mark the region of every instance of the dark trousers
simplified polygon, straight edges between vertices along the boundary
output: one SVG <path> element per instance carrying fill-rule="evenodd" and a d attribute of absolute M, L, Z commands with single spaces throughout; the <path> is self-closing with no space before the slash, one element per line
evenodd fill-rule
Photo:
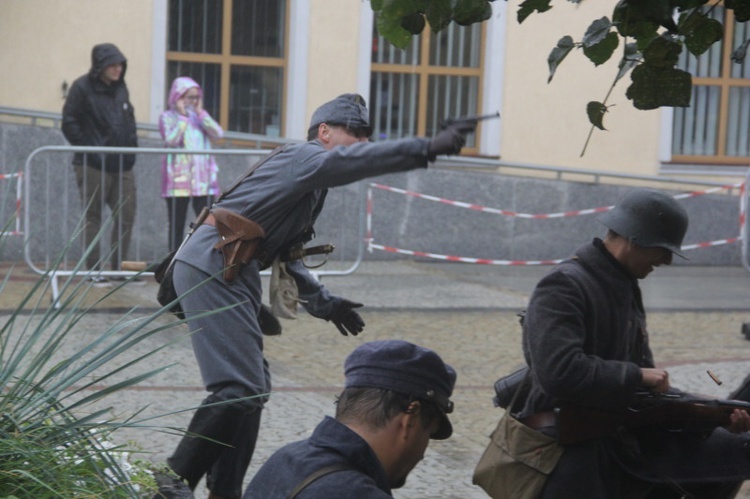
<path fill-rule="evenodd" d="M 205 474 L 207 487 L 212 493 L 227 499 L 240 499 L 242 492 L 242 482 L 254 452 L 260 426 L 262 408 L 248 409 L 247 405 L 229 402 L 218 405 L 209 405 L 217 401 L 211 395 L 195 413 L 185 435 L 171 457 L 167 459 L 167 464 L 177 475 L 185 480 L 193 491 Z"/>
<path fill-rule="evenodd" d="M 177 259 L 174 269 L 174 284 L 187 317 L 194 351 L 206 390 L 211 393 L 196 412 L 188 428 L 188 432 L 167 462 L 170 467 L 194 488 L 205 474 L 208 488 L 214 494 L 229 499 L 241 497 L 243 479 L 251 460 L 259 430 L 261 410 L 271 389 L 270 374 L 263 352 L 263 337 L 258 322 L 261 290 L 259 270 L 256 262 L 248 264 L 229 287 L 223 280 Z M 210 252 L 218 273 L 224 263 L 218 252 Z M 210 315 L 201 314 L 206 310 L 219 310 L 232 304 L 237 305 Z M 188 292 L 199 284 L 201 288 L 194 292 Z"/>
<path fill-rule="evenodd" d="M 165 198 L 167 204 L 168 222 L 169 229 L 168 236 L 168 243 L 171 251 L 176 250 L 180 245 L 184 237 L 188 208 L 192 204 L 193 211 L 196 217 L 204 207 L 210 207 L 213 203 L 213 197 L 209 195 L 205 196 L 187 197 L 169 197 Z"/>
<path fill-rule="evenodd" d="M 108 172 L 90 166 L 74 165 L 76 179 L 85 213 L 85 226 L 83 232 L 83 241 L 85 248 L 92 248 L 86 259 L 87 268 L 98 271 L 102 265 L 99 244 L 92 244 L 102 228 L 105 207 L 109 207 L 113 215 L 110 241 L 111 267 L 114 271 L 120 268 L 120 262 L 126 258 L 136 215 L 136 188 L 133 170 Z"/>

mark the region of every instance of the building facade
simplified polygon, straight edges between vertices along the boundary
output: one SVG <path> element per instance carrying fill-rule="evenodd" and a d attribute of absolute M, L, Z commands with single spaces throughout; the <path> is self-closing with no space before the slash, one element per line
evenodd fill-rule
<path fill-rule="evenodd" d="M 395 49 L 380 36 L 368 0 L 60 0 L 4 0 L 0 5 L 0 62 L 6 73 L 0 89 L 0 106 L 60 112 L 67 85 L 89 69 L 91 46 L 103 42 L 116 43 L 128 58 L 127 80 L 139 123 L 155 123 L 165 104 L 169 84 L 175 76 L 190 75 L 205 87 L 205 106 L 227 130 L 302 139 L 313 110 L 323 102 L 345 92 L 358 92 L 368 98 L 375 130 L 373 139 L 433 134 L 445 116 L 501 112 L 501 119 L 483 122 L 475 137 L 471 138 L 465 153 L 515 163 L 568 168 L 581 168 L 640 175 L 727 177 L 746 171 L 750 114 L 750 81 L 746 64 L 732 64 L 729 58 L 733 46 L 745 38 L 744 28 L 728 30 L 725 42 L 700 58 L 681 62 L 695 74 L 693 106 L 683 109 L 635 110 L 625 96 L 629 77 L 617 82 L 607 102 L 606 131 L 595 130 L 582 156 L 591 127 L 586 116 L 586 102 L 604 99 L 613 83 L 619 56 L 597 68 L 575 49 L 557 70 L 550 84 L 546 57 L 562 36 L 569 35 L 579 42 L 591 20 L 610 15 L 615 0 L 556 3 L 549 13 L 532 15 L 520 26 L 515 18 L 519 0 L 493 1 L 493 17 L 484 23 L 466 27 L 453 26 L 436 35 L 426 31 L 405 50 Z"/>

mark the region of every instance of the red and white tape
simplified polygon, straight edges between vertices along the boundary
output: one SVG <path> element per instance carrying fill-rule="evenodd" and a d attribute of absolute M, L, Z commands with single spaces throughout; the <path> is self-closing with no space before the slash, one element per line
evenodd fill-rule
<path fill-rule="evenodd" d="M 579 210 L 552 213 L 536 214 L 522 213 L 487 207 L 481 205 L 446 199 L 371 182 L 367 192 L 367 201 L 366 240 L 368 244 L 368 251 L 379 250 L 394 253 L 448 261 L 488 265 L 516 266 L 531 265 L 551 265 L 559 263 L 564 259 L 544 260 L 509 260 L 473 258 L 418 251 L 377 244 L 373 242 L 372 229 L 373 200 L 372 189 L 374 188 L 449 205 L 481 212 L 528 219 L 546 219 L 579 216 L 605 212 L 614 207 L 608 206 Z M 675 195 L 674 199 L 684 199 L 736 188 L 740 188 L 740 235 L 736 237 L 681 246 L 683 251 L 735 243 L 743 239 L 745 215 L 745 208 L 744 194 L 747 187 L 746 182 L 731 185 L 716 187 L 701 191 L 696 191 Z"/>
<path fill-rule="evenodd" d="M 607 206 L 581 210 L 555 213 L 535 214 L 523 213 L 493 208 L 475 204 L 455 201 L 388 186 L 382 184 L 372 183 L 371 187 L 392 192 L 449 205 L 481 212 L 513 217 L 529 219 L 546 219 L 585 215 L 604 212 L 612 209 L 614 206 Z"/>
<path fill-rule="evenodd" d="M 393 253 L 403 254 L 413 256 L 443 260 L 447 261 L 489 265 L 514 266 L 531 265 L 553 265 L 561 262 L 564 260 L 530 260 L 526 261 L 516 260 L 505 260 L 485 259 L 471 258 L 448 255 L 409 250 L 376 244 L 370 241 L 369 247 L 370 251 L 375 249 Z"/>

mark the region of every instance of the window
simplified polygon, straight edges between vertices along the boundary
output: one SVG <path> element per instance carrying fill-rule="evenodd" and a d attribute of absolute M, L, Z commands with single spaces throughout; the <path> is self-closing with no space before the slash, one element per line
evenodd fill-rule
<path fill-rule="evenodd" d="M 204 105 L 226 130 L 277 136 L 283 131 L 283 100 L 287 59 L 286 49 L 287 17 L 286 0 L 169 0 L 169 19 L 167 55 L 167 87 L 177 76 L 190 76 L 204 88 Z"/>
<path fill-rule="evenodd" d="M 448 27 L 436 35 L 428 27 L 421 35 L 413 37 L 412 45 L 404 50 L 394 47 L 378 34 L 376 25 L 373 30 L 371 86 L 369 103 L 373 128 L 373 140 L 397 138 L 411 136 L 433 136 L 439 129 L 440 123 L 444 118 L 478 114 L 481 108 L 482 46 L 484 23 L 478 23 L 465 27 L 451 23 Z M 469 134 L 466 151 L 477 153 L 476 134 Z"/>
<path fill-rule="evenodd" d="M 693 90 L 690 107 L 673 109 L 672 161 L 686 163 L 739 164 L 746 165 L 750 149 L 750 64 L 746 60 L 741 64 L 732 63 L 731 54 L 735 48 L 741 46 L 750 35 L 750 28 L 744 23 L 735 23 L 731 12 L 717 5 L 710 13 L 713 18 L 724 21 L 725 36 L 722 42 L 714 44 L 708 51 L 697 58 L 682 51 L 679 67 L 693 74 Z"/>

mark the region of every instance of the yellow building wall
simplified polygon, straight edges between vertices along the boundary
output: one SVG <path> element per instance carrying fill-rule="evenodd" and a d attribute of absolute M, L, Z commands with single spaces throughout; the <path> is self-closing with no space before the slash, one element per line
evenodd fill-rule
<path fill-rule="evenodd" d="M 615 52 L 609 62 L 596 68 L 583 54 L 582 49 L 574 49 L 559 66 L 551 82 L 547 83 L 549 75 L 547 58 L 561 37 L 569 35 L 579 43 L 591 22 L 604 16 L 610 18 L 615 1 L 585 1 L 577 5 L 569 2 L 553 2 L 551 10 L 542 14 L 534 13 L 519 25 L 516 15 L 520 0 L 509 0 L 507 12 L 507 39 L 503 103 L 502 159 L 508 161 L 653 175 L 658 173 L 661 110 L 637 111 L 624 94 L 630 83 L 629 73 L 619 81 L 607 102 L 612 107 L 603 120 L 607 131 L 595 130 L 584 155 L 580 156 L 591 128 L 586 113 L 587 101 L 604 101 L 617 73 L 617 66 L 622 54 L 622 44 Z"/>
<path fill-rule="evenodd" d="M 128 85 L 138 121 L 147 121 L 150 95 L 152 28 L 152 1 L 148 0 L 52 0 L 3 0 L 0 4 L 0 65 L 3 69 L 3 81 L 0 85 L 0 104 L 13 107 L 54 112 L 60 112 L 64 102 L 62 90 L 63 81 L 71 85 L 75 79 L 87 72 L 91 64 L 91 49 L 96 44 L 104 42 L 115 43 L 128 59 L 128 67 L 125 79 Z"/>
<path fill-rule="evenodd" d="M 581 154 L 591 128 L 586 115 L 586 102 L 605 98 L 615 77 L 622 48 L 603 67 L 595 67 L 579 49 L 574 49 L 559 67 L 551 83 L 546 83 L 549 75 L 547 57 L 562 36 L 570 35 L 579 43 L 592 20 L 610 15 L 616 0 L 584 1 L 577 5 L 570 2 L 553 2 L 550 12 L 532 14 L 522 25 L 517 22 L 516 14 L 521 0 L 497 0 L 505 4 L 504 47 L 487 47 L 491 54 L 505 57 L 502 82 L 496 92 L 502 92 L 502 134 L 493 140 L 500 140 L 502 161 L 648 175 L 658 175 L 662 110 L 642 111 L 634 109 L 625 92 L 630 83 L 629 75 L 618 82 L 607 103 L 612 107 L 603 120 L 608 131 L 594 130 L 585 155 Z M 64 103 L 61 87 L 64 81 L 70 84 L 89 69 L 91 47 L 97 43 L 110 42 L 116 44 L 128 58 L 127 81 L 138 122 L 151 122 L 149 110 L 161 104 L 150 101 L 156 80 L 153 75 L 155 36 L 165 37 L 166 26 L 153 28 L 155 8 L 166 8 L 163 0 L 0 0 L 0 65 L 3 69 L 3 80 L 0 86 L 0 105 L 25 109 L 60 112 Z M 361 48 L 361 17 L 362 9 L 370 9 L 369 2 L 346 0 L 309 0 L 309 24 L 304 113 L 304 130 L 314 110 L 321 104 L 341 94 L 358 90 L 358 69 L 369 64 L 369 53 Z M 360 54 L 368 54 L 366 61 L 359 61 Z"/>
<path fill-rule="evenodd" d="M 357 87 L 357 71 L 360 29 L 359 23 L 360 9 L 370 8 L 367 2 L 344 0 L 310 0 L 310 38 L 308 60 L 307 122 L 319 105 L 344 93 L 356 92 Z"/>

